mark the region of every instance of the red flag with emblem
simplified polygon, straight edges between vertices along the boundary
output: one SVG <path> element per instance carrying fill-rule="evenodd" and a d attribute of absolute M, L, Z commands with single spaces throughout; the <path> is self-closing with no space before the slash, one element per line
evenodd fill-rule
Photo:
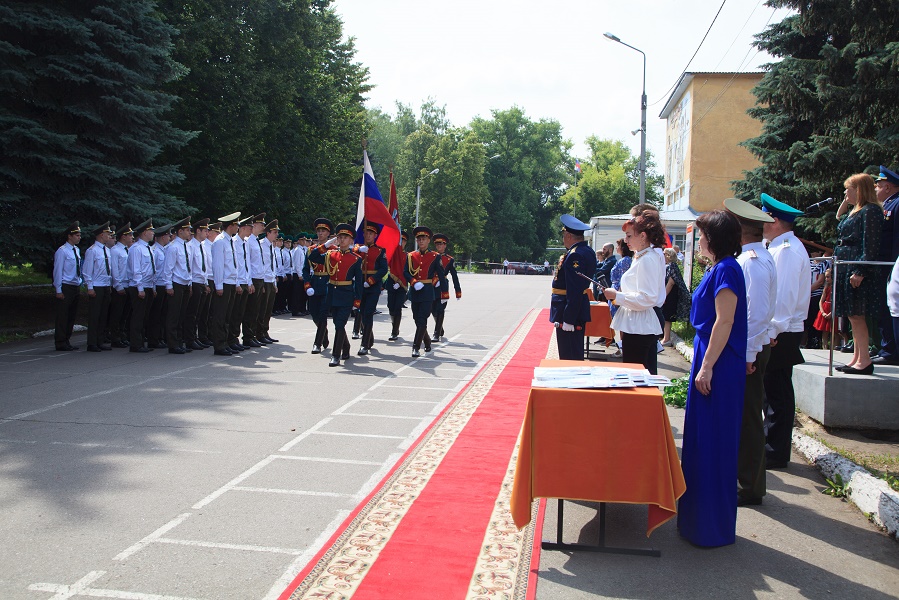
<path fill-rule="evenodd" d="M 394 175 L 391 170 L 390 175 L 390 185 L 388 207 L 388 211 L 400 229 L 400 222 L 398 204 L 398 198 Z M 400 277 L 404 274 L 405 258 L 405 254 L 399 246 L 390 257 L 389 264 L 390 272 Z"/>

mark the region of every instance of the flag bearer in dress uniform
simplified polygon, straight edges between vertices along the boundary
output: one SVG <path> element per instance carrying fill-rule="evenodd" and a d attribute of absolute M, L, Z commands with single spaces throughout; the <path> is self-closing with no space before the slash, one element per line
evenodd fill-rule
<path fill-rule="evenodd" d="M 748 334 L 746 357 L 747 369 L 738 458 L 738 506 L 761 504 L 766 491 L 765 446 L 764 422 L 762 415 L 764 407 L 764 377 L 770 356 L 771 322 L 774 316 L 777 287 L 777 276 L 774 261 L 764 244 L 763 235 L 764 224 L 774 222 L 773 217 L 753 206 L 736 198 L 724 199 L 724 208 L 738 217 L 742 230 L 742 252 L 737 260 L 743 271 L 746 286 Z"/>
<path fill-rule="evenodd" d="M 216 237 L 212 247 L 213 283 L 216 291 L 211 295 L 209 331 L 216 355 L 230 356 L 235 353 L 229 347 L 231 332 L 230 325 L 235 303 L 236 291 L 240 287 L 238 273 L 237 250 L 234 239 L 239 229 L 240 212 L 236 212 L 220 218 L 222 233 Z"/>
<path fill-rule="evenodd" d="M 428 319 L 431 314 L 436 293 L 435 287 L 439 288 L 440 278 L 445 276 L 438 253 L 428 250 L 432 234 L 431 230 L 426 227 L 416 227 L 413 232 L 418 249 L 408 254 L 406 264 L 404 276 L 412 287 L 410 294 L 413 316 L 416 326 L 412 357 L 420 357 L 420 348 L 423 342 L 425 352 L 431 352 L 431 339 L 427 331 Z"/>
<path fill-rule="evenodd" d="M 363 290 L 361 304 L 359 309 L 362 321 L 362 343 L 357 355 L 367 355 L 374 344 L 373 325 L 374 315 L 376 310 L 382 287 L 383 280 L 388 271 L 388 265 L 384 249 L 375 244 L 378 233 L 378 226 L 372 223 L 367 223 L 363 231 L 365 245 L 358 247 L 358 252 L 362 257 Z"/>
<path fill-rule="evenodd" d="M 134 232 L 138 237 L 137 241 L 130 247 L 128 254 L 128 268 L 130 276 L 129 287 L 129 296 L 131 307 L 131 318 L 129 332 L 130 352 L 138 352 L 145 353 L 154 349 L 144 346 L 144 333 L 147 326 L 149 308 L 153 302 L 156 288 L 155 283 L 157 269 L 156 258 L 149 243 L 154 237 L 154 230 L 151 219 L 135 227 Z"/>
<path fill-rule="evenodd" d="M 199 343 L 207 348 L 213 346 L 211 336 L 210 317 L 211 313 L 210 309 L 212 300 L 215 290 L 215 282 L 213 276 L 212 250 L 214 242 L 221 235 L 222 225 L 219 221 L 210 225 L 207 230 L 206 239 L 201 242 L 200 246 L 205 260 L 207 280 L 208 293 L 201 301 L 198 316 L 197 331 Z"/>
<path fill-rule="evenodd" d="M 554 323 L 556 328 L 556 337 L 560 360 L 584 360 L 585 343 L 584 334 L 585 324 L 590 321 L 590 307 L 587 290 L 591 282 L 578 274 L 582 273 L 592 280 L 596 270 L 596 258 L 594 250 L 589 246 L 584 238 L 584 233 L 591 227 L 570 215 L 566 214 L 561 216 L 563 242 L 567 249 L 553 278 L 550 312 L 550 321 Z"/>
<path fill-rule="evenodd" d="M 240 222 L 237 234 L 233 238 L 237 263 L 237 273 L 239 285 L 235 289 L 236 295 L 230 321 L 228 347 L 233 352 L 240 352 L 248 348 L 240 343 L 241 326 L 244 324 L 249 298 L 255 291 L 252 281 L 252 275 L 248 250 L 249 238 L 252 234 L 253 226 L 253 217 L 248 217 Z M 246 338 L 246 327 L 244 333 Z"/>
<path fill-rule="evenodd" d="M 761 197 L 764 211 L 774 218 L 773 222 L 764 224 L 764 234 L 769 243 L 768 249 L 775 263 L 777 274 L 776 306 L 771 325 L 771 333 L 776 342 L 771 344 L 771 352 L 764 379 L 765 396 L 766 458 L 767 468 L 784 468 L 788 465 L 791 454 L 791 440 L 795 409 L 795 396 L 792 381 L 793 365 L 805 363 L 799 346 L 809 306 L 811 273 L 809 258 L 804 246 L 793 232 L 793 222 L 802 212 L 763 193 Z"/>
<path fill-rule="evenodd" d="M 260 316 L 256 328 L 256 339 L 264 344 L 270 344 L 278 341 L 269 335 L 270 322 L 276 297 L 278 291 L 276 273 L 280 268 L 280 251 L 274 247 L 279 233 L 278 219 L 276 219 L 264 225 L 265 237 L 261 240 L 264 270 L 263 275 L 264 301 L 261 305 Z"/>
<path fill-rule="evenodd" d="M 163 276 L 166 292 L 168 297 L 165 320 L 165 336 L 169 354 L 184 354 L 193 350 L 185 347 L 183 331 L 187 307 L 192 291 L 192 270 L 190 253 L 187 243 L 191 236 L 190 215 L 172 225 L 171 229 L 174 233 L 174 237 L 166 247 L 166 255 Z"/>
<path fill-rule="evenodd" d="M 113 348 L 103 343 L 106 331 L 112 287 L 112 270 L 108 246 L 110 235 L 114 233 L 110 228 L 110 223 L 106 222 L 93 231 L 95 243 L 85 251 L 82 269 L 82 274 L 89 299 L 89 312 L 87 336 L 87 350 L 91 352 L 99 352 Z"/>
<path fill-rule="evenodd" d="M 115 232 L 116 243 L 109 251 L 111 264 L 113 289 L 111 296 L 107 334 L 111 342 L 111 346 L 117 348 L 124 348 L 129 346 L 124 342 L 127 338 L 127 315 L 130 311 L 128 292 L 130 281 L 130 274 L 128 268 L 128 252 L 134 241 L 134 235 L 129 222 Z"/>
<path fill-rule="evenodd" d="M 170 233 L 171 225 L 158 228 L 154 231 L 154 243 L 150 248 L 153 253 L 155 269 L 154 286 L 155 293 L 152 302 L 149 306 L 149 314 L 146 327 L 146 335 L 149 348 L 165 348 L 164 336 L 165 322 L 165 309 L 167 297 L 164 278 L 165 248 L 171 239 Z"/>
<path fill-rule="evenodd" d="M 311 354 L 321 353 L 322 349 L 328 347 L 327 315 L 328 313 L 327 296 L 329 289 L 328 283 L 329 277 L 325 270 L 323 257 L 326 251 L 334 242 L 328 239 L 333 231 L 333 223 L 325 218 L 319 218 L 314 221 L 315 233 L 317 237 L 317 244 L 309 248 L 303 271 L 304 288 L 308 299 L 308 308 L 317 329 Z"/>
<path fill-rule="evenodd" d="M 345 360 L 349 358 L 350 345 L 345 328 L 353 307 L 358 308 L 361 304 L 363 286 L 362 263 L 361 257 L 353 251 L 352 246 L 356 231 L 352 224 L 342 223 L 336 227 L 336 247 L 332 246 L 324 252 L 314 251 L 310 254 L 309 260 L 316 264 L 322 264 L 328 277 L 328 289 L 327 303 L 332 315 L 335 331 L 334 345 L 329 367 L 339 366 L 341 358 Z"/>
<path fill-rule="evenodd" d="M 268 290 L 265 286 L 264 275 L 269 268 L 267 264 L 269 257 L 267 253 L 263 256 L 262 242 L 260 238 L 265 226 L 265 212 L 254 216 L 252 220 L 252 234 L 245 239 L 252 284 L 254 291 L 247 299 L 247 305 L 243 321 L 243 339 L 242 344 L 247 347 L 262 347 L 268 343 L 259 338 L 259 324 L 262 319 L 267 303 L 267 294 Z"/>
<path fill-rule="evenodd" d="M 445 335 L 443 327 L 446 305 L 450 296 L 448 282 L 448 277 L 452 278 L 456 300 L 461 299 L 462 293 L 455 265 L 454 258 L 446 253 L 449 238 L 444 234 L 438 233 L 433 236 L 436 252 L 440 255 L 441 264 L 444 274 L 440 280 L 439 293 L 433 304 L 433 312 L 435 323 L 433 341 L 438 341 Z"/>
<path fill-rule="evenodd" d="M 294 284 L 288 300 L 289 308 L 292 316 L 304 316 L 308 314 L 307 305 L 307 298 L 304 282 L 304 271 L 308 249 L 307 247 L 308 237 L 306 233 L 300 233 L 298 237 L 291 254 L 292 268 L 292 272 L 294 280 Z"/>
<path fill-rule="evenodd" d="M 55 313 L 55 347 L 57 351 L 67 351 L 78 350 L 78 347 L 72 346 L 70 340 L 73 330 L 77 313 L 82 279 L 81 264 L 82 259 L 78 245 L 81 239 L 81 233 L 79 222 L 75 221 L 66 228 L 65 233 L 67 241 L 54 254 L 53 283 L 56 292 Z"/>
<path fill-rule="evenodd" d="M 208 269 L 212 265 L 207 261 L 202 244 L 207 238 L 209 222 L 207 217 L 196 222 L 193 226 L 194 234 L 187 243 L 187 249 L 189 254 L 191 290 L 190 296 L 186 306 L 183 328 L 183 339 L 188 350 L 201 350 L 207 347 L 199 341 L 198 328 L 200 308 L 207 300 L 210 289 L 208 285 Z"/>
<path fill-rule="evenodd" d="M 403 307 L 408 291 L 408 285 L 404 274 L 407 257 L 405 249 L 408 237 L 407 232 L 402 231 L 400 245 L 395 250 L 389 265 L 389 275 L 384 284 L 387 290 L 387 305 L 392 325 L 391 334 L 388 340 L 393 341 L 398 340 Z"/>

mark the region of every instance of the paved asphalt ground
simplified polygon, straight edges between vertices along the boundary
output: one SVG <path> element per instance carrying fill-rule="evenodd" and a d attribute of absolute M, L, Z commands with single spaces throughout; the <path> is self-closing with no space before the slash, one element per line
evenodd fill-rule
<path fill-rule="evenodd" d="M 141 356 L 118 350 L 100 354 L 54 352 L 49 338 L 0 346 L 0 541 L 0 600 L 39 600 L 98 597 L 146 600 L 157 598 L 274 599 L 446 404 L 496 351 L 529 309 L 547 307 L 549 277 L 462 275 L 463 300 L 450 300 L 446 324 L 449 340 L 418 360 L 410 358 L 411 312 L 404 311 L 403 343 L 384 342 L 389 329 L 385 313 L 376 317 L 378 342 L 372 356 L 351 358 L 347 366 L 329 370 L 327 356 L 310 355 L 313 331 L 310 319 L 278 319 L 271 332 L 281 343 L 234 357 L 214 357 L 209 350 L 177 357 L 160 350 Z M 740 510 L 737 545 L 719 550 L 698 550 L 678 539 L 672 522 L 657 530 L 648 543 L 663 550 L 662 558 L 543 552 L 537 598 L 808 597 L 886 598 L 899 593 L 899 553 L 895 542 L 878 532 L 852 507 L 817 493 L 824 483 L 813 467 L 799 465 L 769 474 L 770 499 L 761 507 Z M 609 508 L 609 543 L 644 546 L 645 508 L 616 505 Z M 587 540 L 596 533 L 595 505 L 568 503 L 566 540 Z M 687 364 L 670 349 L 662 358 L 671 375 L 683 371 Z M 554 537 L 554 501 L 550 501 L 544 538 Z M 683 411 L 668 411 L 679 440 Z"/>

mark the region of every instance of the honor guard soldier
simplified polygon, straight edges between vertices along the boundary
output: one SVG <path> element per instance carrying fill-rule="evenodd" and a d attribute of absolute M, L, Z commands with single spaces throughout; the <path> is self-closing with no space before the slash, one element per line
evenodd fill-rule
<path fill-rule="evenodd" d="M 188 252 L 190 268 L 190 281 L 191 291 L 186 306 L 183 327 L 183 339 L 187 350 L 204 350 L 207 346 L 199 342 L 198 328 L 200 307 L 206 302 L 210 289 L 208 285 L 208 267 L 212 266 L 207 261 L 202 245 L 208 234 L 209 218 L 204 218 L 193 224 L 193 235 L 186 244 Z"/>
<path fill-rule="evenodd" d="M 384 249 L 375 244 L 379 231 L 375 224 L 367 223 L 363 231 L 365 245 L 358 247 L 358 252 L 362 257 L 363 288 L 361 305 L 359 309 L 362 320 L 362 343 L 357 355 L 367 355 L 374 344 L 373 327 L 374 316 L 382 288 L 382 282 L 388 271 L 388 265 Z"/>
<path fill-rule="evenodd" d="M 247 247 L 253 230 L 253 216 L 243 219 L 239 224 L 238 231 L 233 238 L 237 263 L 237 274 L 239 285 L 235 288 L 236 294 L 229 327 L 229 349 L 233 352 L 240 352 L 246 350 L 247 346 L 242 345 L 240 341 L 241 329 L 246 320 L 247 305 L 250 297 L 255 291 L 252 281 L 252 275 Z M 246 327 L 244 333 L 246 338 Z"/>
<path fill-rule="evenodd" d="M 317 238 L 317 244 L 309 248 L 303 271 L 303 277 L 308 309 L 317 328 L 313 346 L 311 354 L 319 354 L 322 348 L 328 348 L 327 313 L 328 275 L 325 270 L 323 258 L 325 252 L 335 242 L 328 240 L 333 230 L 333 223 L 324 217 L 315 220 L 314 227 Z"/>
<path fill-rule="evenodd" d="M 150 248 L 153 253 L 155 269 L 154 286 L 155 293 L 152 301 L 149 305 L 149 313 L 146 326 L 146 335 L 149 348 L 165 348 L 164 338 L 165 330 L 165 309 L 167 297 L 164 277 L 165 249 L 171 239 L 170 233 L 171 225 L 154 229 L 154 243 Z"/>
<path fill-rule="evenodd" d="M 766 493 L 765 444 L 764 422 L 762 415 L 764 407 L 764 377 L 771 352 L 770 343 L 772 336 L 770 325 L 774 315 L 777 287 L 777 276 L 774 261 L 764 244 L 763 235 L 764 224 L 773 222 L 774 218 L 752 205 L 734 198 L 724 199 L 724 208 L 740 219 L 742 251 L 737 260 L 743 271 L 747 296 L 747 312 L 748 334 L 746 356 L 747 369 L 738 456 L 738 505 L 759 505 Z"/>
<path fill-rule="evenodd" d="M 80 286 L 82 281 L 81 256 L 78 246 L 81 239 L 81 233 L 79 222 L 75 221 L 65 229 L 66 242 L 55 251 L 53 267 L 53 284 L 56 292 L 55 313 L 55 347 L 57 351 L 70 351 L 79 349 L 69 343 L 73 332 L 80 294 Z"/>
<path fill-rule="evenodd" d="M 304 277 L 303 273 L 306 262 L 308 237 L 306 233 L 302 233 L 297 236 L 297 240 L 291 253 L 292 271 L 294 282 L 288 301 L 290 311 L 292 316 L 304 316 L 308 314 L 307 307 L 307 297 L 304 285 Z"/>
<path fill-rule="evenodd" d="M 560 360 L 584 360 L 585 345 L 584 330 L 585 324 L 590 321 L 590 306 L 587 291 L 596 270 L 596 258 L 594 250 L 588 245 L 584 238 L 584 233 L 591 227 L 571 215 L 565 214 L 560 218 L 562 225 L 562 240 L 567 250 L 563 256 L 552 282 L 552 291 L 550 311 L 550 320 L 556 326 L 556 337 Z"/>
<path fill-rule="evenodd" d="M 428 319 L 431 313 L 435 296 L 435 287 L 439 288 L 440 280 L 444 275 L 438 253 L 428 250 L 432 233 L 428 227 L 416 227 L 413 232 L 418 249 L 408 254 L 404 276 L 412 287 L 410 294 L 413 316 L 416 326 L 412 355 L 414 357 L 420 356 L 420 348 L 423 342 L 425 352 L 431 352 L 431 339 L 427 331 Z"/>
<path fill-rule="evenodd" d="M 804 246 L 792 231 L 795 218 L 804 213 L 763 193 L 761 198 L 764 211 L 773 217 L 773 222 L 764 224 L 764 234 L 769 243 L 768 249 L 775 263 L 777 274 L 776 306 L 770 329 L 776 343 L 771 344 L 771 352 L 764 379 L 767 468 L 783 468 L 788 465 L 791 454 L 791 440 L 795 410 L 795 396 L 792 381 L 793 365 L 805 363 L 800 347 L 800 341 L 809 307 L 811 274 L 809 258 Z"/>
<path fill-rule="evenodd" d="M 392 325 L 391 334 L 388 340 L 393 341 L 398 340 L 403 307 L 408 291 L 408 286 L 404 274 L 407 255 L 405 247 L 409 235 L 404 230 L 401 234 L 401 242 L 395 250 L 389 265 L 389 276 L 385 281 L 384 285 L 387 290 L 387 305 Z"/>
<path fill-rule="evenodd" d="M 129 346 L 125 343 L 128 333 L 127 323 L 130 310 L 130 302 L 128 296 L 128 288 L 130 284 L 130 273 L 128 269 L 128 252 L 134 241 L 134 236 L 129 222 L 115 232 L 116 244 L 109 250 L 112 273 L 112 289 L 107 330 L 107 335 L 111 341 L 111 346 L 117 348 L 125 348 Z"/>
<path fill-rule="evenodd" d="M 312 251 L 309 260 L 317 264 L 320 260 L 328 276 L 328 287 L 327 306 L 330 310 L 335 328 L 335 337 L 329 367 L 339 366 L 341 358 L 345 360 L 349 358 L 350 345 L 345 328 L 353 308 L 360 308 L 363 287 L 362 262 L 361 257 L 353 251 L 352 246 L 355 235 L 355 227 L 346 223 L 340 223 L 336 229 L 336 247 L 332 244 L 326 252 Z"/>
<path fill-rule="evenodd" d="M 259 213 L 252 218 L 252 233 L 245 241 L 247 250 L 248 264 L 254 291 L 247 299 L 247 305 L 243 322 L 243 339 L 242 344 L 247 347 L 261 347 L 267 344 L 260 337 L 259 325 L 263 318 L 267 303 L 267 297 L 268 289 L 265 285 L 265 274 L 270 268 L 268 264 L 269 258 L 268 254 L 263 255 L 262 241 L 260 237 L 264 230 L 266 213 Z"/>
<path fill-rule="evenodd" d="M 95 243 L 85 251 L 82 269 L 82 274 L 89 298 L 89 312 L 87 336 L 87 350 L 91 352 L 100 352 L 104 350 L 111 350 L 111 346 L 104 344 L 111 297 L 112 281 L 112 270 L 108 247 L 110 235 L 114 233 L 110 228 L 110 223 L 106 222 L 93 231 Z"/>
<path fill-rule="evenodd" d="M 276 276 L 276 271 L 280 269 L 280 253 L 275 247 L 274 243 L 279 233 L 278 219 L 275 219 L 263 226 L 264 237 L 261 242 L 264 270 L 263 274 L 264 300 L 261 304 L 260 315 L 255 332 L 257 340 L 263 344 L 270 344 L 278 341 L 269 335 L 270 322 L 276 297 L 278 290 Z"/>
<path fill-rule="evenodd" d="M 144 346 L 144 336 L 147 325 L 149 309 L 153 302 L 156 288 L 155 282 L 157 270 L 156 259 L 149 242 L 154 238 L 154 230 L 152 220 L 148 220 L 135 227 L 134 232 L 138 239 L 128 251 L 128 267 L 130 275 L 129 290 L 129 296 L 131 307 L 131 317 L 129 331 L 130 352 L 138 352 L 145 353 L 154 349 Z"/>
<path fill-rule="evenodd" d="M 210 318 L 211 299 L 215 292 L 215 284 L 213 276 L 212 249 L 214 243 L 221 233 L 222 225 L 219 221 L 208 226 L 206 235 L 206 239 L 202 241 L 200 245 L 206 265 L 206 271 L 208 292 L 205 297 L 201 300 L 198 316 L 197 329 L 197 338 L 199 343 L 207 348 L 214 346 L 211 339 Z"/>
<path fill-rule="evenodd" d="M 167 297 L 168 295 L 165 319 L 165 338 L 169 354 L 184 354 L 193 350 L 185 347 L 183 332 L 187 307 L 192 291 L 192 272 L 190 252 L 187 243 L 191 236 L 190 215 L 172 225 L 170 230 L 175 233 L 173 238 L 166 247 L 166 255 L 163 276 Z"/>
<path fill-rule="evenodd" d="M 212 246 L 213 279 L 215 290 L 211 297 L 209 325 L 209 330 L 215 355 L 229 356 L 235 353 L 229 347 L 231 332 L 230 325 L 239 283 L 237 256 L 238 251 L 234 240 L 239 228 L 240 213 L 236 212 L 220 218 L 222 233 L 217 236 Z"/>
<path fill-rule="evenodd" d="M 452 278 L 456 300 L 461 299 L 462 293 L 453 257 L 446 253 L 449 238 L 444 234 L 438 233 L 433 236 L 436 252 L 440 255 L 441 265 L 444 274 L 440 280 L 439 293 L 433 304 L 433 312 L 435 323 L 433 341 L 438 341 L 445 336 L 443 327 L 446 305 L 450 296 L 448 284 L 448 277 Z"/>

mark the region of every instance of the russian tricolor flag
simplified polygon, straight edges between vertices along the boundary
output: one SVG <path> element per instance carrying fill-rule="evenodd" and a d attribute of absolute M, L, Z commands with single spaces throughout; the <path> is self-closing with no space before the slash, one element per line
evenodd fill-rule
<path fill-rule="evenodd" d="M 356 221 L 357 229 L 356 239 L 357 243 L 363 243 L 363 231 L 366 221 L 380 225 L 381 229 L 376 241 L 377 245 L 384 249 L 386 258 L 389 262 L 400 242 L 400 228 L 390 215 L 377 186 L 366 150 L 363 151 L 364 161 L 363 177 L 357 209 Z"/>

